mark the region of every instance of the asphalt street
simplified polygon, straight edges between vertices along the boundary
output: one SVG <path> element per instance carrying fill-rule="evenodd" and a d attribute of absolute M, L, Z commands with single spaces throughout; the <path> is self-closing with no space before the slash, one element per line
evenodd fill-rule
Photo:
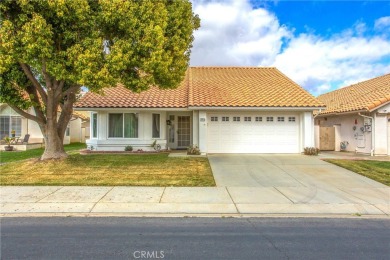
<path fill-rule="evenodd" d="M 387 259 L 390 254 L 390 221 L 386 219 L 357 219 L 353 218 L 343 219 L 311 218 L 118 218 L 82 218 L 69 218 L 56 217 L 52 218 L 1 218 L 1 259 Z"/>

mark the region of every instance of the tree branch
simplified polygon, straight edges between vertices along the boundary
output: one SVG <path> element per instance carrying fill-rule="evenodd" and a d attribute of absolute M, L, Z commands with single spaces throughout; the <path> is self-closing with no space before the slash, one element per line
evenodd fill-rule
<path fill-rule="evenodd" d="M 11 108 L 19 114 L 28 119 L 32 120 L 36 122 L 40 125 L 44 125 L 46 123 L 43 120 L 38 117 L 26 112 L 23 110 L 11 104 L 8 104 Z"/>
<path fill-rule="evenodd" d="M 37 90 L 41 97 L 41 98 L 45 105 L 46 103 L 47 105 L 47 95 L 45 91 L 41 85 L 34 76 L 30 68 L 27 64 L 21 63 L 19 63 L 21 67 L 25 74 L 32 83 L 33 85 Z"/>
<path fill-rule="evenodd" d="M 51 76 L 47 73 L 46 68 L 46 63 L 43 59 L 42 64 L 42 72 L 44 76 L 46 84 L 47 89 L 53 89 L 53 86 L 51 80 Z"/>
<path fill-rule="evenodd" d="M 37 104 L 33 106 L 37 117 L 44 121 L 46 121 L 42 108 L 40 101 L 38 97 L 36 88 L 35 88 L 32 86 L 27 86 L 26 90 L 28 94 L 33 96 L 33 101 Z"/>
<path fill-rule="evenodd" d="M 75 92 L 82 87 L 78 85 L 76 85 L 71 87 L 70 88 L 63 92 L 62 97 L 64 97 L 68 95 L 73 92 L 75 95 L 74 91 Z"/>
<path fill-rule="evenodd" d="M 59 136 L 63 136 L 65 133 L 66 128 L 72 116 L 73 109 L 73 105 L 76 100 L 76 95 L 73 93 L 71 91 L 69 95 L 68 93 L 68 97 L 64 104 L 61 107 L 61 114 L 58 120 L 57 129 L 58 134 Z"/>

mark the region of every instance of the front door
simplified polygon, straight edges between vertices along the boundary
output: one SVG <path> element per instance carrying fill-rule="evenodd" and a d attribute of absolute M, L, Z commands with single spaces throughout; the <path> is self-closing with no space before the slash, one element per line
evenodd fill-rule
<path fill-rule="evenodd" d="M 177 148 L 186 148 L 190 145 L 191 139 L 191 133 L 190 116 L 178 116 L 178 122 L 177 127 L 178 127 L 177 131 L 177 135 L 178 139 Z"/>

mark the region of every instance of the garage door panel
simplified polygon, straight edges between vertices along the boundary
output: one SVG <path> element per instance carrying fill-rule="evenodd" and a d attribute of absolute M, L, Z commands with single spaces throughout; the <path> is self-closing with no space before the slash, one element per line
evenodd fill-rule
<path fill-rule="evenodd" d="M 208 116 L 208 145 L 208 152 L 211 153 L 299 153 L 299 118 L 297 114 L 277 115 L 280 116 L 284 116 L 286 121 L 289 116 L 295 116 L 297 122 L 277 122 L 277 116 L 268 114 L 259 115 L 259 114 L 254 115 L 220 114 L 214 114 L 210 116 L 219 116 L 219 122 L 211 122 Z M 230 122 L 221 122 L 222 116 L 228 116 L 232 120 L 234 116 L 241 116 L 241 122 L 228 121 Z M 275 122 L 266 122 L 267 115 L 274 117 Z M 255 122 L 255 116 L 262 116 L 264 121 L 260 122 Z M 244 116 L 252 116 L 252 121 L 244 121 Z"/>

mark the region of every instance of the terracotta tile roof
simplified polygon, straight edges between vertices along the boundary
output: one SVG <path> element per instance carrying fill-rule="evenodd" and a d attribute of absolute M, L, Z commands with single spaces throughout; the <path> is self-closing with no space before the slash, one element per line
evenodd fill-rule
<path fill-rule="evenodd" d="M 317 98 L 327 105 L 327 109 L 319 114 L 341 113 L 356 111 L 370 111 L 383 104 L 390 101 L 390 74 L 381 76 L 346 87 L 321 95 Z"/>
<path fill-rule="evenodd" d="M 138 93 L 134 93 L 122 86 L 103 89 L 103 95 L 95 94 L 97 93 L 87 92 L 75 105 L 76 108 L 130 108 L 128 107 L 137 108 L 186 108 L 188 104 L 188 93 L 186 79 L 175 89 L 169 89 L 163 90 L 153 86 L 149 90 Z"/>
<path fill-rule="evenodd" d="M 140 108 L 175 108 L 198 107 L 324 107 L 324 104 L 319 101 L 275 68 L 243 67 L 192 67 L 187 70 L 185 78 L 177 89 L 169 90 L 162 90 L 156 87 L 153 87 L 147 91 L 136 94 L 120 86 L 113 88 L 104 89 L 104 96 L 92 93 L 85 94 L 75 105 L 76 108 L 105 108 L 112 107 L 123 108 L 127 107 Z"/>
<path fill-rule="evenodd" d="M 222 107 L 321 107 L 324 105 L 317 100 L 306 91 L 275 68 L 245 67 L 193 67 L 190 71 L 191 92 L 189 106 Z"/>
<path fill-rule="evenodd" d="M 84 113 L 84 111 L 73 111 L 72 114 L 73 117 L 78 118 L 79 118 L 85 121 L 90 119 L 88 114 L 85 114 L 89 112 Z"/>

